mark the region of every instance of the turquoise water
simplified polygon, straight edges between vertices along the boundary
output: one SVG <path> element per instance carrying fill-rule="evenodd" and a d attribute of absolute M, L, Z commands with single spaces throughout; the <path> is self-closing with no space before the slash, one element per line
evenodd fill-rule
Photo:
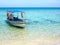
<path fill-rule="evenodd" d="M 26 40 L 30 41 L 31 40 L 39 39 L 40 40 L 42 38 L 46 39 L 45 38 L 45 37 L 52 38 L 52 39 L 56 39 L 57 40 L 56 38 L 58 38 L 59 41 L 60 39 L 60 9 L 39 9 L 41 8 L 33 9 L 27 9 L 23 8 L 25 9 L 19 9 L 21 8 L 17 9 L 16 9 L 12 8 L 14 9 L 0 9 L 0 41 L 3 40 L 19 40 L 24 42 L 24 39 L 26 42 Z M 27 21 L 27 23 L 25 27 L 26 28 L 20 29 L 22 28 L 17 28 L 9 25 L 5 22 L 6 18 L 6 14 L 7 12 L 6 11 L 8 10 L 17 10 L 24 11 L 25 12 L 24 17 Z"/>

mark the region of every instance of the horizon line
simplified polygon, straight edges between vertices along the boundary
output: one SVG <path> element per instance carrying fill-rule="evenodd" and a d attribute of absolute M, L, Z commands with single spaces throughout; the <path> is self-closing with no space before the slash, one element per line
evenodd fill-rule
<path fill-rule="evenodd" d="M 8 8 L 8 9 L 12 8 L 10 9 L 15 8 L 13 9 L 18 8 L 25 8 L 30 9 L 28 8 L 33 9 L 33 8 L 37 9 L 35 8 L 44 9 L 60 9 L 60 7 L 4 7 L 0 7 L 0 9 L 7 9 Z"/>

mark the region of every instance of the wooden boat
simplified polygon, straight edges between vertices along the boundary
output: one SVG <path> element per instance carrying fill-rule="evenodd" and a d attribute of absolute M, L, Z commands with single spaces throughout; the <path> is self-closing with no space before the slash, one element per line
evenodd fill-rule
<path fill-rule="evenodd" d="M 8 15 L 7 17 L 7 21 L 10 25 L 20 27 L 25 27 L 25 23 L 26 25 L 24 18 L 23 20 L 23 16 L 22 19 L 19 19 L 17 15 L 17 17 L 13 17 L 13 19 L 9 19 Z M 19 12 L 21 11 L 9 11 L 9 13 L 14 13 Z M 22 16 L 22 11 L 21 14 Z"/>

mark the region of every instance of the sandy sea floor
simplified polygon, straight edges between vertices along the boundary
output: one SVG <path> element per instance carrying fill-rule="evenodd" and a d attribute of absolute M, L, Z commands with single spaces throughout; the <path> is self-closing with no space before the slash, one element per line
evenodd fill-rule
<path fill-rule="evenodd" d="M 56 24 L 52 24 L 54 25 L 50 24 L 50 25 L 35 25 L 37 26 L 34 25 L 30 26 L 32 25 L 27 26 L 23 29 L 12 27 L 10 27 L 12 28 L 6 27 L 7 30 L 9 28 L 9 29 L 10 30 L 3 31 L 0 29 L 1 30 L 0 33 L 0 45 L 60 45 L 60 26 Z M 6 33 L 6 31 L 7 31 L 7 32 Z"/>

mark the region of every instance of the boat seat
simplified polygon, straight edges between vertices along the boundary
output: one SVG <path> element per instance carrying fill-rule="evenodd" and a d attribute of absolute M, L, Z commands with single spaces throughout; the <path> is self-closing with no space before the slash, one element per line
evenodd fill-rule
<path fill-rule="evenodd" d="M 21 19 L 16 18 L 18 17 L 14 17 L 14 21 L 22 21 L 23 23 L 23 20 Z"/>

